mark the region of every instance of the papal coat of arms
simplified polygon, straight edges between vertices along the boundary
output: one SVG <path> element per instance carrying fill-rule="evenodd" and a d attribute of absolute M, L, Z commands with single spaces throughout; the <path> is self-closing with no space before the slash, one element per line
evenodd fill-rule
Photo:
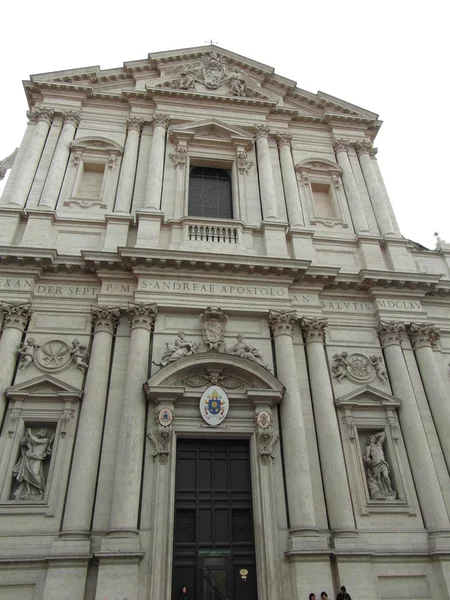
<path fill-rule="evenodd" d="M 203 340 L 206 345 L 208 350 L 219 350 L 219 343 L 223 341 L 223 334 L 228 318 L 223 312 L 221 308 L 215 307 L 209 307 L 199 317 L 203 333 Z"/>
<path fill-rule="evenodd" d="M 227 395 L 223 389 L 217 386 L 211 386 L 203 393 L 200 402 L 200 412 L 203 419 L 211 426 L 217 426 L 226 418 L 229 408 L 229 401 Z"/>

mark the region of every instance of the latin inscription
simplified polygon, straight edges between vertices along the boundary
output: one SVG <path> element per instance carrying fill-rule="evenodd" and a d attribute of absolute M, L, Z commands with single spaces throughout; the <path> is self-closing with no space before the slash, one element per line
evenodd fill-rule
<path fill-rule="evenodd" d="M 200 294 L 229 296 L 240 297 L 256 297 L 261 298 L 265 297 L 280 298 L 288 298 L 289 294 L 287 288 L 271 286 L 239 285 L 221 283 L 168 280 L 162 280 L 140 279 L 138 287 L 139 291 L 160 292 L 196 293 Z"/>
<path fill-rule="evenodd" d="M 94 298 L 100 293 L 100 289 L 98 286 L 86 285 L 88 286 L 45 284 L 37 284 L 34 291 L 34 295 L 41 296 L 79 298 Z"/>
<path fill-rule="evenodd" d="M 32 279 L 21 278 L 11 277 L 0 277 L 0 290 L 31 290 L 34 284 L 34 280 Z"/>
<path fill-rule="evenodd" d="M 422 311 L 421 301 L 394 299 L 377 299 L 377 305 L 379 309 L 395 310 L 410 311 Z"/>

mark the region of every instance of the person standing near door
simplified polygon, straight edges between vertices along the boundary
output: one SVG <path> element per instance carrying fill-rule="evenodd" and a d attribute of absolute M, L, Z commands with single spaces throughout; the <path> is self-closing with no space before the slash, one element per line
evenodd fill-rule
<path fill-rule="evenodd" d="M 347 593 L 346 588 L 345 586 L 341 586 L 340 592 L 339 592 L 337 596 L 337 600 L 351 600 L 351 596 Z"/>
<path fill-rule="evenodd" d="M 188 591 L 187 586 L 182 586 L 181 590 L 180 591 L 179 600 L 189 600 L 189 595 Z"/>

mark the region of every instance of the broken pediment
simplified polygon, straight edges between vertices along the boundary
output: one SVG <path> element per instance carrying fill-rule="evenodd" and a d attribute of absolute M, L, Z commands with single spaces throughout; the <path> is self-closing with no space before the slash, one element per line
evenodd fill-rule
<path fill-rule="evenodd" d="M 401 405 L 401 401 L 399 398 L 372 386 L 366 385 L 341 397 L 336 399 L 335 403 L 337 407 L 342 409 L 355 408 L 372 410 L 372 409 L 380 407 L 389 408 L 399 408 Z"/>
<path fill-rule="evenodd" d="M 80 400 L 82 396 L 81 390 L 49 375 L 42 375 L 9 387 L 6 391 L 7 398 L 11 400 L 26 399 L 40 399 L 38 398 L 65 400 Z"/>

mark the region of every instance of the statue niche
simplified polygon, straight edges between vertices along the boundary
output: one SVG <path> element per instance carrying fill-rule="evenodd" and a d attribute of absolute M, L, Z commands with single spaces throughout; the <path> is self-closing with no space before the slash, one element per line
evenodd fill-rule
<path fill-rule="evenodd" d="M 367 481 L 371 500 L 395 500 L 398 494 L 392 489 L 390 477 L 390 466 L 385 457 L 383 447 L 386 435 L 384 431 L 369 436 L 366 447 L 365 454 L 363 458 L 366 467 Z"/>

